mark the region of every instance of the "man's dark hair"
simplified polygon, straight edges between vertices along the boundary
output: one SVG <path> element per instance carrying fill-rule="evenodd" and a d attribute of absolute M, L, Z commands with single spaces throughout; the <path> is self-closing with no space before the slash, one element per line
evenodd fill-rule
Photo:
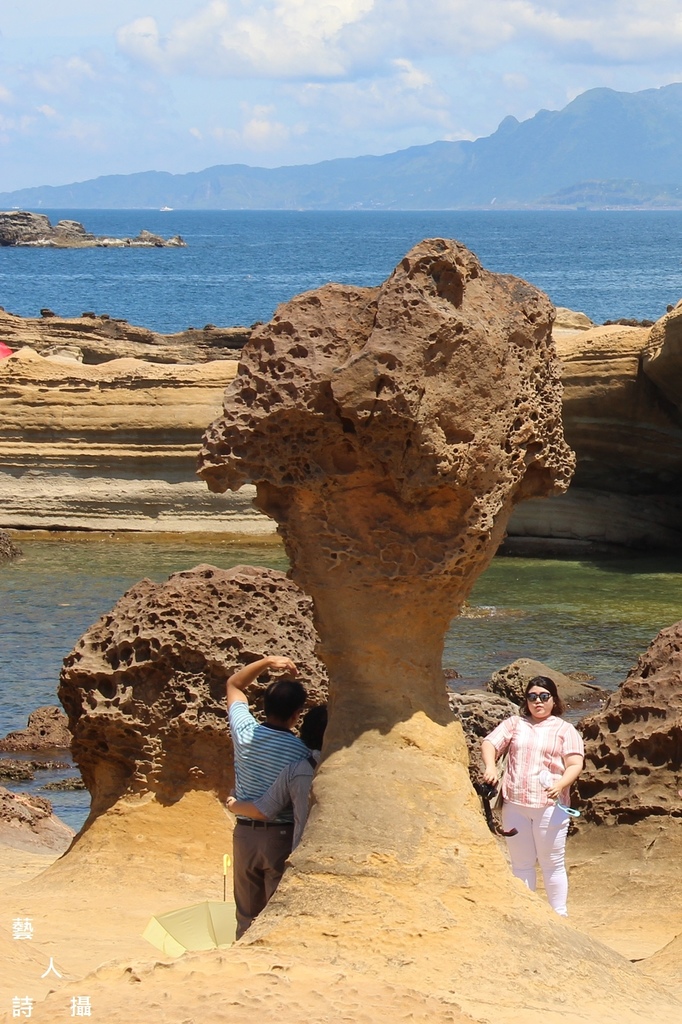
<path fill-rule="evenodd" d="M 282 723 L 286 722 L 298 711 L 303 707 L 307 698 L 307 692 L 302 684 L 297 680 L 281 678 L 268 685 L 264 695 L 264 710 L 266 718 L 272 718 Z"/>
<path fill-rule="evenodd" d="M 319 705 L 308 710 L 303 719 L 299 731 L 300 737 L 304 744 L 311 750 L 321 750 L 323 739 L 328 720 L 327 705 Z"/>

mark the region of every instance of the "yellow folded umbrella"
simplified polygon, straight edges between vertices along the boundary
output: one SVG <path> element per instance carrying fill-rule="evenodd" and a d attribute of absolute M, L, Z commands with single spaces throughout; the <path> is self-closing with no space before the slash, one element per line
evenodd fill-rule
<path fill-rule="evenodd" d="M 235 938 L 236 927 L 235 906 L 232 901 L 226 901 L 226 885 L 227 869 L 231 862 L 228 854 L 223 857 L 223 902 L 210 901 L 164 913 L 151 918 L 142 936 L 164 953 L 171 956 L 179 956 L 189 950 L 196 951 L 205 950 L 231 945 Z"/>
<path fill-rule="evenodd" d="M 179 956 L 189 950 L 196 951 L 228 946 L 235 940 L 236 923 L 234 902 L 205 902 L 200 904 L 175 910 L 153 917 L 143 933 L 143 937 L 168 956 Z"/>

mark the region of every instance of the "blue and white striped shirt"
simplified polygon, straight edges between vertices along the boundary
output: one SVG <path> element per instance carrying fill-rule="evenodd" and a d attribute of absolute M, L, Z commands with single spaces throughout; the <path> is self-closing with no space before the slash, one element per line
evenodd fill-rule
<path fill-rule="evenodd" d="M 258 722 L 251 713 L 245 701 L 234 701 L 229 708 L 228 715 L 234 748 L 235 772 L 235 790 L 237 799 L 255 801 L 267 791 L 283 768 L 306 757 L 309 752 L 304 743 L 291 732 L 266 726 Z M 277 822 L 290 822 L 294 821 L 292 808 L 288 808 L 276 817 Z"/>

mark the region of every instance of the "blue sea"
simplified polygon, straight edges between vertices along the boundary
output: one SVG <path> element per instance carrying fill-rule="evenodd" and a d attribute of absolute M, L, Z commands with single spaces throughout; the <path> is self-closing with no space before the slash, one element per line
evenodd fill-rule
<path fill-rule="evenodd" d="M 44 306 L 63 316 L 78 316 L 84 311 L 109 314 L 166 333 L 204 324 L 245 325 L 268 320 L 280 302 L 329 281 L 379 285 L 409 248 L 425 237 L 455 237 L 472 249 L 489 269 L 523 277 L 545 290 L 555 304 L 583 311 L 596 322 L 623 317 L 656 319 L 682 297 L 682 212 L 575 212 L 377 213 L 86 211 L 49 211 L 52 221 L 72 217 L 97 235 L 132 236 L 144 228 L 165 235 L 182 234 L 187 249 L 64 249 L 0 248 L 0 305 L 12 313 L 35 317 Z M 615 688 L 656 633 L 682 616 L 682 564 L 679 560 L 630 558 L 607 562 L 496 559 L 471 594 L 475 616 L 456 619 L 447 637 L 444 664 L 475 686 L 484 683 L 493 671 L 520 657 L 538 658 L 561 670 L 586 672 L 608 689 Z M 66 534 L 47 540 L 23 540 L 24 558 L 0 570 L 0 734 L 24 726 L 28 712 L 40 704 L 55 703 L 60 663 L 87 627 L 110 608 L 128 587 L 145 576 L 161 581 L 171 572 L 205 562 L 226 566 L 247 562 L 286 566 L 281 547 L 227 545 L 217 540 L 202 545 L 190 539 L 81 538 Z M 86 793 L 47 794 L 66 821 L 78 828 L 88 811 Z M 23 788 L 36 792 L 50 774 Z"/>
<path fill-rule="evenodd" d="M 296 294 L 332 281 L 368 286 L 378 285 L 412 246 L 425 237 L 456 238 L 472 249 L 489 269 L 522 277 L 544 290 L 556 305 L 583 311 L 596 322 L 624 317 L 657 319 L 682 296 L 682 212 L 635 211 L 497 212 L 379 212 L 95 211 L 42 211 L 52 219 L 75 218 L 96 235 L 133 236 L 144 228 L 168 237 L 179 233 L 188 242 L 186 249 L 96 249 L 72 250 L 0 249 L 0 306 L 21 316 L 37 316 L 44 306 L 63 316 L 79 316 L 83 311 L 103 312 L 164 333 L 206 325 L 248 325 L 271 318 L 276 306 Z"/>

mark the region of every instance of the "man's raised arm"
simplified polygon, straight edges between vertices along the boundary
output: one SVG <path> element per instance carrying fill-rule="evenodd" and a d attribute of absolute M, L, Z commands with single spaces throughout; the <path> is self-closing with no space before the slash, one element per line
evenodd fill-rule
<path fill-rule="evenodd" d="M 287 673 L 293 676 L 297 675 L 297 669 L 291 658 L 280 656 L 266 656 L 239 669 L 227 679 L 226 690 L 228 708 L 236 701 L 249 703 L 243 691 L 263 672 L 268 670 L 280 673 Z"/>

